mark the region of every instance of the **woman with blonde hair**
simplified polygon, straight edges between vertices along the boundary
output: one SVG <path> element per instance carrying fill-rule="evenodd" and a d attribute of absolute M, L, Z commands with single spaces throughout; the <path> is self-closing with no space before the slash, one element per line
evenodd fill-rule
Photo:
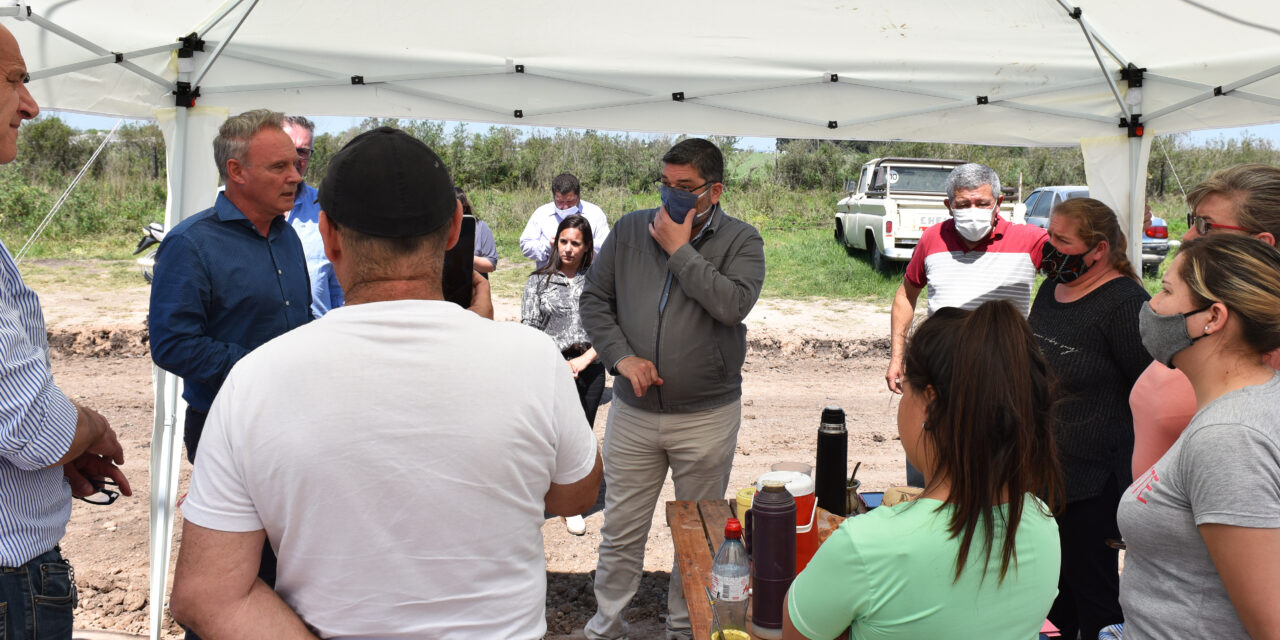
<path fill-rule="evenodd" d="M 1055 426 L 1055 438 L 1066 489 L 1066 506 L 1057 516 L 1062 553 L 1059 593 L 1048 618 L 1068 637 L 1096 638 L 1100 628 L 1123 621 L 1119 598 L 1119 553 L 1104 542 L 1120 537 L 1114 517 L 1121 492 L 1130 482 L 1133 430 L 1128 395 L 1135 381 L 1152 360 L 1139 339 L 1137 313 L 1149 298 L 1126 254 L 1126 240 L 1114 212 L 1102 202 L 1088 198 L 1066 200 L 1053 210 L 1049 225 L 1049 238 L 1043 248 L 1041 270 L 1047 277 L 1037 294 L 1028 317 L 1040 346 L 1060 384 L 1063 398 Z"/>
<path fill-rule="evenodd" d="M 1184 242 L 1201 236 L 1228 234 L 1251 236 L 1275 246 L 1280 238 L 1280 168 L 1262 164 L 1242 164 L 1218 171 L 1192 189 L 1186 198 L 1191 209 L 1188 215 L 1188 230 L 1182 238 Z M 1190 384 L 1183 373 L 1154 362 L 1136 382 L 1129 398 L 1134 415 L 1134 446 L 1132 473 L 1137 478 L 1165 453 L 1195 414 L 1195 399 Z M 1273 368 L 1280 369 L 1280 349 L 1269 353 L 1268 361 Z"/>
<path fill-rule="evenodd" d="M 1127 640 L 1150 638 L 1280 638 L 1280 494 L 1280 374 L 1265 361 L 1266 354 L 1280 349 L 1280 251 L 1259 239 L 1233 234 L 1215 234 L 1185 243 L 1164 276 L 1161 291 L 1140 310 L 1141 340 L 1157 360 L 1184 373 L 1193 387 L 1198 412 L 1168 451 L 1124 493 L 1118 516 L 1127 547 L 1121 594 L 1126 620 L 1122 636 Z"/>

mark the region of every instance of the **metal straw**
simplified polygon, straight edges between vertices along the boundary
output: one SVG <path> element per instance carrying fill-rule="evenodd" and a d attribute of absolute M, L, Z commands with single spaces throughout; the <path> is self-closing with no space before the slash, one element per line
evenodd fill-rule
<path fill-rule="evenodd" d="M 720 640 L 727 640 L 718 617 L 718 613 L 715 608 L 715 601 L 708 587 L 704 585 L 704 589 L 708 598 L 709 603 L 711 607 L 713 615 L 714 630 L 713 639 L 718 635 Z"/>

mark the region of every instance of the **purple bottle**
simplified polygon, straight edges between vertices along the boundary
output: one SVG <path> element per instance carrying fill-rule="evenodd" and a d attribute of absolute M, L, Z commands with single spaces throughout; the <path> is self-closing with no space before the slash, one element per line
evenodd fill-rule
<path fill-rule="evenodd" d="M 783 621 L 783 601 L 795 574 L 796 546 L 796 504 L 783 482 L 768 482 L 755 498 L 748 515 L 750 520 L 753 590 L 752 633 L 761 638 L 780 638 Z"/>

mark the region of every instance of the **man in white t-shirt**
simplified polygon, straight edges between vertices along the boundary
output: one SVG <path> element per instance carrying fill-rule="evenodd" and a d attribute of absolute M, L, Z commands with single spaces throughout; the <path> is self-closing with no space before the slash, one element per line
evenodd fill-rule
<path fill-rule="evenodd" d="M 567 172 L 555 177 L 552 183 L 552 201 L 537 208 L 526 225 L 519 240 L 522 254 L 536 263 L 540 269 L 550 261 L 552 243 L 559 225 L 564 219 L 572 215 L 583 215 L 591 225 L 594 252 L 598 253 L 609 233 L 607 218 L 599 206 L 583 200 L 580 196 L 581 186 L 577 177 Z"/>
<path fill-rule="evenodd" d="M 462 214 L 446 169 L 436 153 L 403 132 L 385 127 L 360 135 L 332 159 L 320 193 L 320 228 L 327 254 L 345 291 L 346 305 L 261 347 L 236 364 L 209 413 L 184 509 L 185 524 L 171 602 L 172 614 L 206 638 L 541 638 L 545 631 L 545 561 L 541 533 L 544 513 L 579 514 L 593 504 L 602 472 L 597 446 L 583 415 L 572 378 L 553 342 L 543 333 L 515 323 L 494 323 L 486 281 L 475 275 L 476 314 L 441 299 L 442 252 L 458 240 Z M 264 536 L 280 557 L 275 593 L 254 576 Z"/>

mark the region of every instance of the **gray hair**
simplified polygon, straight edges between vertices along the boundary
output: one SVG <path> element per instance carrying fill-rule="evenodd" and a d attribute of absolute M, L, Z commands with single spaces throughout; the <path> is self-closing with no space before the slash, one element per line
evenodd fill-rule
<path fill-rule="evenodd" d="M 315 123 L 304 116 L 295 115 L 284 116 L 284 123 L 293 126 L 304 128 L 314 136 Z"/>
<path fill-rule="evenodd" d="M 229 118 L 220 126 L 218 135 L 213 142 L 214 152 L 219 174 L 224 183 L 228 180 L 226 165 L 231 158 L 243 162 L 251 138 L 259 131 L 266 128 L 282 129 L 284 121 L 283 113 L 263 109 L 258 109 L 245 112 Z"/>
<path fill-rule="evenodd" d="M 967 163 L 957 167 L 949 174 L 946 184 L 947 201 L 954 200 L 956 189 L 973 190 L 985 185 L 990 185 L 993 197 L 998 199 L 1001 195 L 1001 186 L 998 176 L 994 170 L 984 165 L 977 163 Z"/>

